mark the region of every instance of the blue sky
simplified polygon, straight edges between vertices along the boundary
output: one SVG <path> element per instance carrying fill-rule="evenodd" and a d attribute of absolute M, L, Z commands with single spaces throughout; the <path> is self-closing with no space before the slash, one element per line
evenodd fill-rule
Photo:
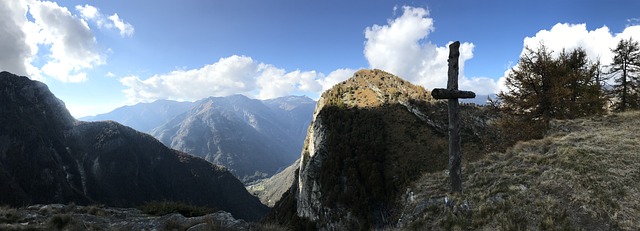
<path fill-rule="evenodd" d="M 622 38 L 640 38 L 640 0 L 600 1 L 461 1 L 385 1 L 381 0 L 359 1 L 242 0 L 136 1 L 87 1 L 69 0 L 52 2 L 32 0 L 0 0 L 0 30 L 8 32 L 0 36 L 0 69 L 31 77 L 48 84 L 52 92 L 64 101 L 75 117 L 107 112 L 119 106 L 159 99 L 194 100 L 209 96 L 244 94 L 253 98 L 270 98 L 292 94 L 316 97 L 324 90 L 362 68 L 378 68 L 386 70 L 427 88 L 443 87 L 446 79 L 446 47 L 449 42 L 458 40 L 463 43 L 461 48 L 463 67 L 461 87 L 483 94 L 500 91 L 500 78 L 515 65 L 525 45 L 536 46 L 543 42 L 554 50 L 584 46 L 593 59 L 610 62 L 611 54 L 607 51 Z"/>

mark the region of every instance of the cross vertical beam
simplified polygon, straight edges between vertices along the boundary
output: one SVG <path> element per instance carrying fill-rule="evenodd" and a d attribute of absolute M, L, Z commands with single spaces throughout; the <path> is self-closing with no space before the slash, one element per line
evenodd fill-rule
<path fill-rule="evenodd" d="M 459 60 L 459 52 L 460 42 L 456 41 L 449 46 L 450 51 L 448 59 L 448 76 L 447 89 L 434 89 L 431 94 L 435 99 L 448 99 L 448 111 L 449 123 L 448 127 L 449 131 L 449 172 L 451 191 L 452 192 L 462 193 L 461 164 L 462 157 L 460 132 L 459 98 L 475 98 L 475 93 L 470 91 L 462 91 L 458 90 Z"/>

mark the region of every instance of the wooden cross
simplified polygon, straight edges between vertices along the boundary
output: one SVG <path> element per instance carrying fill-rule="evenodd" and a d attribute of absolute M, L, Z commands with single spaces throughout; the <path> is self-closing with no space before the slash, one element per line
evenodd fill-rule
<path fill-rule="evenodd" d="M 462 91 L 458 90 L 458 81 L 459 67 L 458 63 L 460 42 L 456 41 L 449 46 L 450 50 L 448 61 L 448 78 L 447 89 L 434 89 L 431 94 L 436 99 L 448 99 L 448 111 L 449 123 L 448 127 L 449 131 L 449 172 L 451 191 L 452 192 L 462 193 L 461 167 L 461 161 L 462 157 L 461 146 L 461 141 L 459 133 L 460 122 L 458 98 L 475 98 L 475 93 L 471 91 Z"/>

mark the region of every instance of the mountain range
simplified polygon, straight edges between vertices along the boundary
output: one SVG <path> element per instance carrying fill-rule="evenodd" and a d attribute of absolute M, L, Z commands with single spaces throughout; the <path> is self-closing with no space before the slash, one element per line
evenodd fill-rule
<path fill-rule="evenodd" d="M 85 117 L 80 120 L 113 120 L 149 133 L 169 147 L 203 158 L 208 161 L 223 166 L 244 182 L 249 182 L 271 176 L 290 165 L 297 159 L 301 150 L 316 102 L 305 96 L 289 96 L 266 100 L 251 99 L 241 94 L 224 97 L 210 97 L 194 102 L 180 102 L 165 100 L 148 103 L 141 103 L 116 109 L 112 112 L 91 117 Z"/>
<path fill-rule="evenodd" d="M 89 122 L 77 121 L 70 115 L 63 102 L 55 97 L 43 83 L 6 72 L 0 72 L 0 204 L 19 206 L 52 203 L 104 204 L 109 206 L 124 207 L 136 206 L 148 201 L 179 201 L 190 204 L 215 208 L 230 212 L 237 218 L 257 220 L 269 210 L 246 191 L 242 183 L 226 170 L 204 160 L 167 147 L 153 137 L 112 121 L 102 122 Z"/>
<path fill-rule="evenodd" d="M 149 133 L 155 128 L 167 122 L 174 117 L 187 111 L 196 105 L 198 102 L 181 102 L 169 100 L 158 100 L 151 103 L 141 103 L 134 105 L 120 107 L 108 113 L 79 118 L 79 120 L 86 121 L 99 121 L 112 120 L 142 132 Z"/>

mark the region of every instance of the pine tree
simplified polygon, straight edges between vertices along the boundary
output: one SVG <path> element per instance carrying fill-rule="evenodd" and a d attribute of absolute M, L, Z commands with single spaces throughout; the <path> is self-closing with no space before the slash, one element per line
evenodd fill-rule
<path fill-rule="evenodd" d="M 556 61 L 558 70 L 555 75 L 559 77 L 555 81 L 559 82 L 560 89 L 557 89 L 558 97 L 557 107 L 559 108 L 554 118 L 557 119 L 568 119 L 582 117 L 597 114 L 603 114 L 605 110 L 606 101 L 600 79 L 600 66 L 599 62 L 590 62 L 587 56 L 586 51 L 582 48 L 578 48 L 568 52 L 563 50 Z"/>
<path fill-rule="evenodd" d="M 604 113 L 605 101 L 600 83 L 599 64 L 590 62 L 584 49 L 580 48 L 568 52 L 563 50 L 555 59 L 551 51 L 542 44 L 536 51 L 526 47 L 526 53 L 522 55 L 517 66 L 513 68 L 506 78 L 506 86 L 509 91 L 499 93 L 498 98 L 503 116 L 500 122 L 506 144 L 510 144 L 516 141 L 541 138 L 551 119 L 568 119 L 595 114 Z"/>
<path fill-rule="evenodd" d="M 616 48 L 611 50 L 614 54 L 614 59 L 610 66 L 609 75 L 614 78 L 615 82 L 611 90 L 611 96 L 616 99 L 613 105 L 615 110 L 620 111 L 624 111 L 628 109 L 636 109 L 640 108 L 640 91 L 639 93 L 640 82 L 639 78 L 640 72 L 640 44 L 631 38 L 627 40 L 622 39 L 618 44 Z"/>

